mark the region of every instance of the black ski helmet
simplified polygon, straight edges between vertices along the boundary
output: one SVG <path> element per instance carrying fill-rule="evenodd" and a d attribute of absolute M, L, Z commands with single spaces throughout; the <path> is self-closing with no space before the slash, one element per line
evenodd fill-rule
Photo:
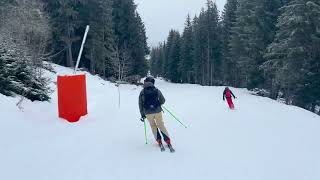
<path fill-rule="evenodd" d="M 143 81 L 146 82 L 152 82 L 150 83 L 155 84 L 155 79 L 153 77 L 149 76 Z"/>

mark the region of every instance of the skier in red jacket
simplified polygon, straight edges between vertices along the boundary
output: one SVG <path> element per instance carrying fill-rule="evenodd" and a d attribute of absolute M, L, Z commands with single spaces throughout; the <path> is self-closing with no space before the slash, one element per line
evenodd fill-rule
<path fill-rule="evenodd" d="M 234 105 L 232 99 L 232 95 L 234 99 L 236 98 L 234 94 L 232 92 L 228 87 L 226 87 L 223 93 L 223 101 L 225 101 L 225 97 L 227 99 L 227 103 L 228 103 L 230 109 L 234 109 Z"/>

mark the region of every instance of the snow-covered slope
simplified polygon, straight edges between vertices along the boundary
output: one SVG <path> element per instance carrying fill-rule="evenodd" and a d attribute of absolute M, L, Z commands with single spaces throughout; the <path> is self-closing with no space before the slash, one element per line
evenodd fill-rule
<path fill-rule="evenodd" d="M 320 180 L 320 147 L 319 143 L 320 131 L 320 117 L 297 107 L 284 105 L 270 99 L 250 95 L 248 91 L 241 89 L 232 89 L 238 98 L 235 103 L 237 110 L 233 111 L 228 110 L 226 103 L 222 101 L 222 95 L 223 87 L 205 87 L 194 85 L 173 84 L 158 80 L 156 84 L 162 91 L 167 100 L 166 104 L 189 128 L 184 128 L 167 113 L 163 116 L 177 153 L 161 152 L 155 144 L 150 129 L 148 125 L 148 146 L 144 142 L 144 134 L 143 123 L 139 122 L 138 97 L 141 87 L 126 85 L 121 85 L 121 108 L 118 107 L 118 89 L 112 84 L 103 80 L 98 77 L 87 74 L 88 104 L 89 115 L 83 118 L 77 124 L 70 124 L 57 117 L 57 97 L 56 92 L 52 94 L 52 101 L 43 103 L 26 101 L 22 104 L 24 108 L 21 112 L 15 105 L 17 98 L 11 98 L 0 95 L 0 179 L 5 180 L 142 180 L 155 180 L 172 179 L 191 180 L 195 179 L 210 180 Z M 71 74 L 72 70 L 55 65 L 55 69 L 61 74 Z M 56 75 L 48 73 L 55 82 Z"/>

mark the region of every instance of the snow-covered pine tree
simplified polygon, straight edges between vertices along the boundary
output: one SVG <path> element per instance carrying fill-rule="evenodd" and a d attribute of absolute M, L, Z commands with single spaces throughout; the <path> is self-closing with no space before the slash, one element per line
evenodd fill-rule
<path fill-rule="evenodd" d="M 300 94 L 298 92 L 305 88 L 305 83 L 304 78 L 306 74 L 310 73 L 308 67 L 311 67 L 312 62 L 318 62 L 313 56 L 318 50 L 314 49 L 313 41 L 314 42 L 313 37 L 318 30 L 314 25 L 316 23 L 312 21 L 311 12 L 307 5 L 307 0 L 293 0 L 289 3 L 281 8 L 281 13 L 277 24 L 278 30 L 274 41 L 268 48 L 265 57 L 268 60 L 262 66 L 266 72 L 273 78 L 272 85 L 273 89 L 279 89 L 283 92 L 288 104 L 292 104 L 303 105 L 296 100 L 307 98 L 308 93 Z M 300 98 L 299 96 L 304 96 Z"/>
<path fill-rule="evenodd" d="M 320 47 L 320 2 L 315 0 L 309 0 L 306 4 L 308 11 L 311 29 L 312 33 L 310 34 L 311 38 L 311 57 L 310 61 L 305 61 L 302 68 L 305 73 L 304 73 L 302 78 L 297 89 L 297 96 L 295 102 L 295 104 L 313 112 L 316 112 L 315 108 L 320 105 Z"/>
<path fill-rule="evenodd" d="M 10 82 L 9 75 L 7 67 L 7 61 L 10 57 L 7 55 L 7 51 L 5 50 L 3 46 L 0 46 L 0 93 L 5 95 L 7 96 L 11 96 L 12 94 L 12 92 L 10 92 Z"/>
<path fill-rule="evenodd" d="M 264 81 L 263 74 L 259 67 L 265 60 L 263 57 L 266 47 L 272 42 L 275 31 L 275 24 L 278 14 L 278 8 L 282 5 L 280 0 L 239 0 L 239 5 L 236 14 L 237 18 L 236 23 L 233 29 L 232 39 L 230 45 L 231 46 L 232 58 L 236 63 L 238 70 L 237 75 L 238 79 L 236 81 L 238 86 L 242 87 L 246 87 L 250 89 L 258 87 L 263 87 Z"/>
<path fill-rule="evenodd" d="M 47 79 L 37 76 L 34 68 L 27 62 L 31 61 L 24 59 L 18 59 L 21 57 L 14 55 L 17 54 L 14 49 L 9 50 L 5 50 L 2 42 L 0 45 L 0 64 L 1 68 L 0 73 L 0 83 L 1 89 L 0 93 L 9 96 L 20 95 L 29 99 L 33 101 L 37 100 L 40 101 L 46 101 L 50 99 L 48 95 L 50 91 L 47 85 Z"/>
<path fill-rule="evenodd" d="M 47 84 L 47 80 L 42 78 L 42 61 L 45 56 L 45 52 L 49 37 L 50 31 L 48 33 L 48 24 L 47 17 L 42 8 L 42 1 L 33 0 L 28 3 L 22 0 L 15 1 L 2 1 L 3 9 L 1 9 L 0 17 L 1 21 L 0 32 L 0 43 L 1 79 L 1 93 L 11 96 L 20 95 L 31 100 L 37 100 L 44 101 L 49 100 Z"/>

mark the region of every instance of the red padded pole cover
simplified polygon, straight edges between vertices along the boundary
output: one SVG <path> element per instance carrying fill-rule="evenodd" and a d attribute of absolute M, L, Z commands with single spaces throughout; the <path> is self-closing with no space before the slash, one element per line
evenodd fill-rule
<path fill-rule="evenodd" d="M 71 75 L 69 76 L 58 76 L 57 80 L 58 88 L 58 105 L 59 117 L 65 119 L 70 122 L 75 122 L 79 121 L 80 117 L 83 116 L 87 115 L 87 104 L 86 83 L 86 76 L 84 75 Z"/>

